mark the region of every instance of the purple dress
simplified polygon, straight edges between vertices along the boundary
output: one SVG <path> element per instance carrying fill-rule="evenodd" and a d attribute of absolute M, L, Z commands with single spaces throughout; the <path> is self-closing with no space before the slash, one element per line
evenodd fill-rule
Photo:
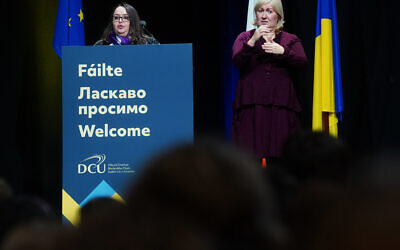
<path fill-rule="evenodd" d="M 282 55 L 269 54 L 264 51 L 261 46 L 265 42 L 264 38 L 260 38 L 252 48 L 247 43 L 255 32 L 255 29 L 241 33 L 237 38 L 233 46 L 233 63 L 240 71 L 240 77 L 237 83 L 233 105 L 232 138 L 232 142 L 242 147 L 255 154 L 258 158 L 267 157 L 279 157 L 281 148 L 288 136 L 294 133 L 300 128 L 300 124 L 298 114 L 301 110 L 289 72 L 292 69 L 304 66 L 307 62 L 307 58 L 299 38 L 295 35 L 282 31 L 276 35 L 274 41 L 282 46 L 285 50 Z"/>

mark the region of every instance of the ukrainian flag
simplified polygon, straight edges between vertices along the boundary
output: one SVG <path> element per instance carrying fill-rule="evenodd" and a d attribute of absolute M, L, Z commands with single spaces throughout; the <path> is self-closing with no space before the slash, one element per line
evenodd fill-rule
<path fill-rule="evenodd" d="M 312 122 L 312 129 L 315 131 L 322 131 L 329 127 L 329 133 L 336 138 L 338 135 L 338 121 L 342 119 L 341 114 L 343 111 L 343 103 L 340 64 L 340 58 L 338 36 L 336 9 L 335 0 L 318 0 L 317 19 L 316 29 L 315 48 L 314 75 L 313 111 Z M 323 112 L 329 119 L 323 118 Z"/>
<path fill-rule="evenodd" d="M 59 3 L 56 23 L 53 41 L 53 47 L 57 54 L 61 57 L 61 47 L 68 45 L 85 45 L 84 24 L 84 17 L 82 9 L 82 4 L 81 0 L 60 0 Z"/>

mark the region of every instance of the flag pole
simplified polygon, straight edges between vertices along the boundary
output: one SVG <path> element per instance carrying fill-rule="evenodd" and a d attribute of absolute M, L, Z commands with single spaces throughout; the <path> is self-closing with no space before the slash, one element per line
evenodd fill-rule
<path fill-rule="evenodd" d="M 327 112 L 322 112 L 323 129 L 323 131 L 327 132 L 328 134 L 329 132 L 329 113 Z"/>

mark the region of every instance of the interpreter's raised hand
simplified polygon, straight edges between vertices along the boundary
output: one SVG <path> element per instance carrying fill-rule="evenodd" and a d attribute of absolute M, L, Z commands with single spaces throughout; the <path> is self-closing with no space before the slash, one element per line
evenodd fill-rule
<path fill-rule="evenodd" d="M 272 40 L 274 37 L 274 30 L 273 28 L 266 25 L 260 25 L 255 31 L 253 35 L 249 41 L 246 43 L 251 46 L 253 46 L 262 36 L 266 40 L 271 38 Z"/>
<path fill-rule="evenodd" d="M 284 49 L 281 45 L 273 41 L 272 42 L 268 41 L 262 45 L 262 48 L 266 53 L 277 54 L 279 55 L 284 53 L 285 50 Z"/>

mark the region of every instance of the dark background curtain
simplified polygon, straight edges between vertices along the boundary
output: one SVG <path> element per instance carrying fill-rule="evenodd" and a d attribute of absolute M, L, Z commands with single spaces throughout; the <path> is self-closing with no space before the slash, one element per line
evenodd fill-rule
<path fill-rule="evenodd" d="M 61 206 L 61 123 L 61 61 L 51 47 L 58 1 L 51 0 L 21 1 L 2 1 L 2 8 L 5 15 L 1 51 L 2 59 L 1 74 L 2 78 L 1 105 L 2 116 L 1 129 L 3 137 L 1 155 L 2 163 L 0 175 L 9 181 L 16 193 L 25 193 L 38 195 L 47 200 L 59 211 Z M 399 23 L 395 1 L 352 0 L 337 0 L 337 5 L 340 41 L 344 105 L 343 122 L 340 127 L 341 138 L 358 154 L 366 154 L 400 147 L 400 118 L 399 114 L 400 102 L 399 72 L 397 68 L 399 33 Z M 194 69 L 195 135 L 209 134 L 222 138 L 229 138 L 231 113 L 230 106 L 238 71 L 231 65 L 231 47 L 236 36 L 245 29 L 248 0 L 192 1 L 138 1 L 127 1 L 138 10 L 141 18 L 147 22 L 147 27 L 161 43 L 193 43 Z M 295 85 L 303 111 L 301 117 L 303 129 L 311 129 L 315 21 L 317 0 L 300 1 L 283 0 L 286 20 L 285 30 L 298 35 L 302 42 L 309 60 L 308 67 L 295 75 Z M 109 19 L 111 9 L 119 1 L 95 1 L 83 0 L 87 46 L 96 43 Z"/>

